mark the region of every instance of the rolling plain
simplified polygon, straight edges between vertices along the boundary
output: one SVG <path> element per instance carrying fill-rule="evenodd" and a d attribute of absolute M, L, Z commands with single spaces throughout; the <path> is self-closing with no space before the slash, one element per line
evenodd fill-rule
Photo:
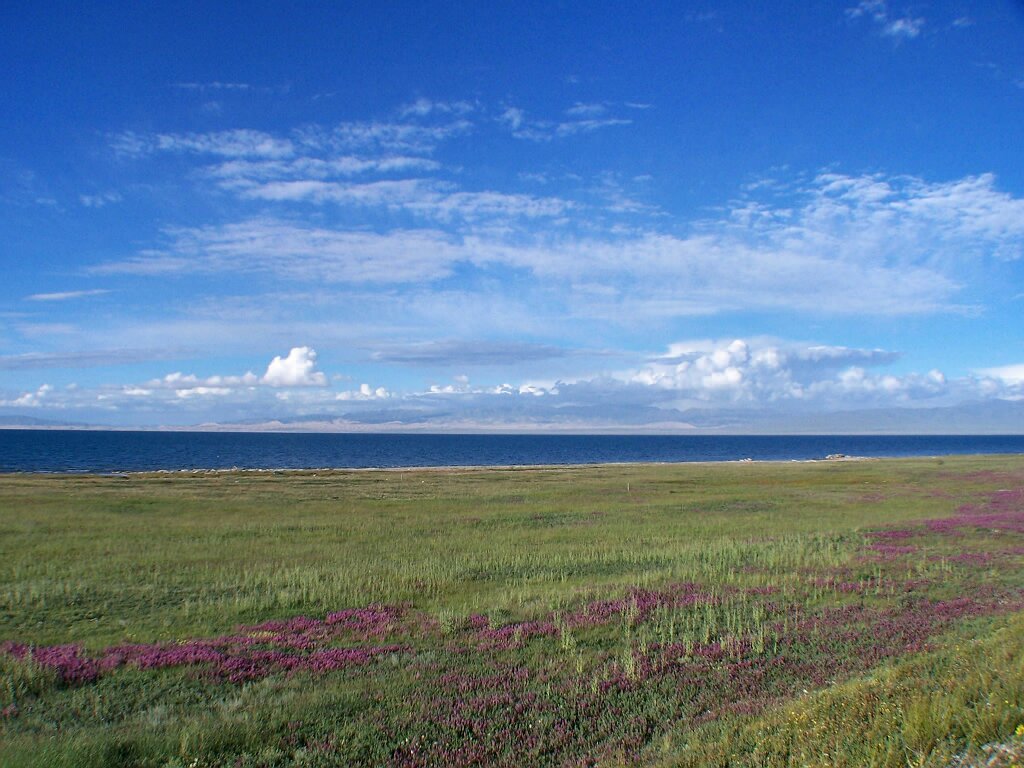
<path fill-rule="evenodd" d="M 144 473 L 119 476 L 0 475 L 0 764 L 7 766 L 331 766 L 336 765 L 1011 766 L 1024 756 L 1024 456 L 988 456 L 888 460 L 420 470 Z"/>

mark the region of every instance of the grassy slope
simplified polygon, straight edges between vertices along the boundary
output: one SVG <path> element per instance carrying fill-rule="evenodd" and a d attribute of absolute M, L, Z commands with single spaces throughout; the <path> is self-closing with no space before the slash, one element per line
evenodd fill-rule
<path fill-rule="evenodd" d="M 855 648 L 831 663 L 819 640 L 773 626 L 756 598 L 729 598 L 730 605 L 620 622 L 476 654 L 468 616 L 485 613 L 491 627 L 577 610 L 590 601 L 620 597 L 629 588 L 696 582 L 719 596 L 766 586 L 807 615 L 850 604 L 878 611 L 898 611 L 908 598 L 877 583 L 914 582 L 918 599 L 943 600 L 988 586 L 1015 595 L 1023 584 L 1020 553 L 971 568 L 950 562 L 966 545 L 973 552 L 1007 549 L 997 530 L 928 538 L 912 552 L 878 564 L 864 557 L 865 530 L 954 515 L 963 504 L 984 504 L 998 490 L 1024 487 L 1024 463 L 1019 456 L 814 464 L 628 466 L 550 469 L 178 475 L 139 475 L 128 478 L 7 476 L 0 479 L 0 638 L 37 644 L 78 643 L 93 653 L 118 642 L 165 642 L 228 633 L 238 625 L 378 603 L 397 604 L 441 628 L 408 635 L 416 653 L 361 673 L 275 674 L 240 686 L 216 681 L 190 670 L 120 669 L 87 685 L 67 687 L 48 669 L 3 657 L 0 707 L 17 705 L 18 713 L 0 720 L 0 764 L 163 764 L 167 760 L 273 765 L 394 762 L 402 738 L 463 745 L 446 721 L 426 732 L 417 715 L 424 689 L 444 697 L 445 687 L 422 676 L 465 675 L 477 694 L 493 669 L 527 668 L 545 680 L 516 691 L 538 696 L 538 722 L 554 728 L 588 713 L 565 742 L 545 742 L 534 763 L 584 757 L 694 764 L 741 764 L 934 764 L 967 745 L 1008 738 L 1023 717 L 1020 618 L 995 611 L 931 629 L 929 645 L 906 657 Z M 748 712 L 717 710 L 668 671 L 638 672 L 633 666 L 679 637 L 725 643 L 767 632 L 775 648 L 736 650 L 757 665 L 784 651 L 801 664 L 766 680 Z M 637 732 L 601 720 L 621 711 L 644 723 Z M 827 585 L 838 582 L 877 586 L 851 594 Z M 515 754 L 491 753 L 488 760 L 516 764 Z M 723 699 L 738 695 L 725 679 L 718 684 Z M 821 723 L 844 735 L 829 741 Z M 1001 702 L 977 703 L 998 689 Z M 519 716 L 507 728 L 529 727 Z"/>

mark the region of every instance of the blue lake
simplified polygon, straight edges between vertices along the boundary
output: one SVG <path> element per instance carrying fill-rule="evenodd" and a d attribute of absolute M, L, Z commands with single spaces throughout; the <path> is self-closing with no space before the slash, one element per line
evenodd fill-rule
<path fill-rule="evenodd" d="M 0 472 L 101 472 L 229 468 L 344 468 L 490 465 L 581 464 L 628 462 L 673 462 L 741 460 L 808 460 L 838 453 L 854 456 L 884 457 L 998 453 L 1024 453 L 1024 436 L 846 436 L 842 435 L 756 436 L 494 435 L 213 433 L 49 430 L 0 430 Z"/>

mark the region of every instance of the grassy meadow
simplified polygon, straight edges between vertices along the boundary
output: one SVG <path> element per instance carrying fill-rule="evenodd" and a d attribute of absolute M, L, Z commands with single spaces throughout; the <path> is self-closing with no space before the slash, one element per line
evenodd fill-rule
<path fill-rule="evenodd" d="M 1024 765 L 1024 456 L 896 460 L 385 471 L 159 473 L 122 476 L 0 476 L 0 766 L 425 766 L 438 765 L 867 766 Z"/>

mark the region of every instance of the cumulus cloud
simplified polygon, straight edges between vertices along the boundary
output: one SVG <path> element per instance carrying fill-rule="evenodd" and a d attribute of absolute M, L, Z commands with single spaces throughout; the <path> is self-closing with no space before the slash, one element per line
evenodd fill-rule
<path fill-rule="evenodd" d="M 358 390 L 352 390 L 340 392 L 336 396 L 337 401 L 360 401 L 381 400 L 389 398 L 391 395 L 386 388 L 382 387 L 372 388 L 369 384 L 363 383 Z"/>
<path fill-rule="evenodd" d="M 813 413 L 870 408 L 944 406 L 975 399 L 1018 399 L 1024 386 L 987 377 L 966 377 L 950 380 L 938 369 L 897 374 L 876 370 L 897 361 L 898 355 L 884 350 L 862 349 L 759 338 L 679 342 L 638 368 L 564 381 L 532 381 L 494 386 L 473 386 L 466 380 L 431 386 L 427 391 L 404 397 L 406 403 L 422 405 L 439 400 L 448 403 L 448 413 L 505 414 L 557 421 L 569 416 L 600 422 L 646 423 L 679 421 L 684 413 Z"/>
<path fill-rule="evenodd" d="M 839 399 L 854 396 L 864 400 L 876 395 L 880 398 L 924 398 L 946 393 L 946 379 L 939 371 L 903 376 L 869 374 L 865 368 L 888 365 L 898 359 L 898 355 L 884 350 L 853 349 L 839 346 L 811 345 L 765 339 L 735 339 L 683 342 L 671 345 L 666 354 L 653 359 L 646 365 L 628 376 L 628 381 L 663 390 L 682 401 L 760 405 L 783 402 L 812 402 L 833 406 Z"/>
<path fill-rule="evenodd" d="M 217 387 L 198 386 L 173 390 L 178 398 L 184 398 L 210 396 L 222 396 L 231 394 L 233 390 L 228 387 Z"/>
<path fill-rule="evenodd" d="M 325 374 L 314 370 L 316 363 L 317 353 L 308 346 L 293 347 L 286 357 L 275 356 L 268 366 L 267 370 L 260 382 L 273 387 L 300 387 L 327 386 L 327 379 Z"/>
<path fill-rule="evenodd" d="M 44 401 L 53 390 L 52 386 L 48 384 L 43 384 L 34 391 L 24 392 L 20 395 L 11 399 L 0 399 L 0 406 L 11 407 L 19 407 L 36 408 L 45 405 Z M 56 403 L 55 406 L 60 407 L 60 403 Z"/>
<path fill-rule="evenodd" d="M 200 398 L 210 396 L 225 396 L 244 389 L 254 390 L 260 379 L 250 371 L 240 376 L 224 375 L 216 375 L 208 377 L 199 377 L 193 374 L 186 374 L 179 372 L 173 372 L 162 377 L 150 380 L 141 385 L 128 385 L 121 388 L 120 393 L 131 398 L 141 398 L 162 397 L 169 393 L 180 399 Z M 113 395 L 108 392 L 105 399 L 112 399 Z"/>
<path fill-rule="evenodd" d="M 0 407 L 37 407 L 41 405 L 64 409 L 99 409 L 106 412 L 164 413 L 224 415 L 234 413 L 240 418 L 263 414 L 277 401 L 286 402 L 292 410 L 336 403 L 335 392 L 327 389 L 328 381 L 325 374 L 316 370 L 316 351 L 306 346 L 292 348 L 287 356 L 274 356 L 262 377 L 250 371 L 240 374 L 203 376 L 177 371 L 139 383 L 75 386 L 57 390 L 47 385 L 15 397 L 0 395 Z M 369 392 L 375 399 L 390 396 L 381 387 Z"/>
<path fill-rule="evenodd" d="M 680 341 L 635 367 L 565 378 L 539 378 L 477 383 L 462 374 L 420 390 L 404 392 L 366 383 L 348 391 L 330 388 L 325 375 L 315 370 L 316 354 L 310 347 L 294 347 L 287 356 L 275 356 L 262 377 L 255 374 L 202 376 L 176 372 L 138 384 L 53 389 L 47 385 L 0 400 L 2 407 L 74 409 L 89 406 L 139 413 L 155 413 L 162 407 L 197 419 L 212 413 L 223 421 L 228 413 L 244 419 L 275 416 L 300 418 L 306 414 L 368 424 L 431 424 L 453 426 L 571 425 L 578 428 L 660 424 L 679 429 L 687 423 L 715 424 L 742 423 L 742 419 L 896 407 L 939 407 L 973 401 L 1024 400 L 1024 365 L 976 370 L 974 375 L 951 379 L 938 369 L 923 372 L 886 370 L 900 358 L 895 352 L 758 337 Z"/>
<path fill-rule="evenodd" d="M 286 357 L 274 356 L 262 378 L 250 371 L 240 375 L 215 375 L 202 377 L 191 373 L 173 372 L 159 378 L 151 379 L 141 384 L 124 385 L 118 388 L 101 388 L 100 396 L 108 402 L 126 398 L 135 401 L 164 401 L 170 397 L 180 400 L 194 400 L 213 397 L 220 398 L 231 396 L 246 399 L 258 398 L 260 388 L 323 387 L 327 385 L 326 374 L 315 370 L 316 352 L 311 348 L 304 346 L 292 348 Z"/>
<path fill-rule="evenodd" d="M 240 376 L 218 375 L 202 378 L 192 374 L 184 374 L 180 372 L 175 372 L 166 375 L 162 378 L 149 381 L 146 386 L 153 388 L 175 389 L 241 387 L 249 387 L 254 386 L 260 381 L 251 371 Z"/>

